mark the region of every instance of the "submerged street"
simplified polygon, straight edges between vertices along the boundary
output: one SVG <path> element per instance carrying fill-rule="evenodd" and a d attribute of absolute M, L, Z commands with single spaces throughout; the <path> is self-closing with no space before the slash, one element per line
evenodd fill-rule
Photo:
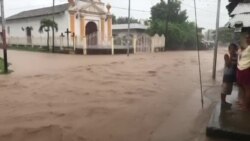
<path fill-rule="evenodd" d="M 215 102 L 219 100 L 221 78 L 220 74 L 223 67 L 223 55 L 227 50 L 224 48 L 219 50 L 218 61 L 218 79 L 215 83 L 211 79 L 212 71 L 213 51 L 201 51 L 201 57 L 203 82 L 205 99 L 205 105 L 203 111 L 201 107 L 197 55 L 197 51 L 179 51 L 160 53 L 152 53 L 136 54 L 129 57 L 122 55 L 109 56 L 111 55 L 90 56 L 50 54 L 19 51 L 9 51 L 9 61 L 12 65 L 10 67 L 14 72 L 9 75 L 0 75 L 0 141 L 116 141 L 214 141 L 205 137 L 205 129 Z"/>

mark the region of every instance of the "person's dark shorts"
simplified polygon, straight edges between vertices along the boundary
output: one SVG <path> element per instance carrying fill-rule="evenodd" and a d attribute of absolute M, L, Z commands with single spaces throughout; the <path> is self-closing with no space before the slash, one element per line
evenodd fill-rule
<path fill-rule="evenodd" d="M 239 70 L 238 68 L 237 73 L 237 82 L 238 84 L 243 86 L 247 85 L 250 86 L 250 68 L 243 70 Z"/>
<path fill-rule="evenodd" d="M 232 83 L 228 82 L 223 82 L 222 87 L 222 88 L 221 94 L 227 95 L 231 95 L 233 87 L 233 83 L 231 82 Z"/>

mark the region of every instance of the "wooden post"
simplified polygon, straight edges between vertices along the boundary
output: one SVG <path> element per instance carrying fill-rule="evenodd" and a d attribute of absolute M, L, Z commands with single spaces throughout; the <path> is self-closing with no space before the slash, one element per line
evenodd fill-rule
<path fill-rule="evenodd" d="M 214 50 L 214 54 L 213 67 L 213 72 L 212 77 L 215 81 L 216 77 L 216 73 L 217 61 L 217 57 L 218 43 L 218 38 L 219 34 L 218 36 L 219 32 L 218 34 L 219 30 L 218 32 L 219 29 L 220 15 L 221 0 L 218 0 L 217 9 L 217 13 L 216 28 L 216 38 Z"/>
<path fill-rule="evenodd" d="M 3 57 L 4 61 L 4 73 L 7 73 L 8 71 L 8 67 L 7 52 L 7 48 L 6 39 L 6 35 L 5 24 L 6 24 L 4 12 L 4 0 L 2 0 L 0 1 L 1 3 L 1 9 L 2 23 L 2 33 L 3 47 L 3 53 L 4 59 Z"/>
<path fill-rule="evenodd" d="M 53 25 L 52 30 L 52 50 L 53 54 L 55 51 L 55 29 L 53 28 L 55 28 Z M 53 0 L 53 19 L 52 17 L 54 23 L 55 21 L 55 0 Z"/>
<path fill-rule="evenodd" d="M 130 52 L 130 45 L 129 40 L 130 42 L 129 38 L 130 40 L 130 22 L 131 8 L 131 0 L 129 0 L 128 11 L 128 27 L 127 40 L 127 56 L 129 56 Z"/>

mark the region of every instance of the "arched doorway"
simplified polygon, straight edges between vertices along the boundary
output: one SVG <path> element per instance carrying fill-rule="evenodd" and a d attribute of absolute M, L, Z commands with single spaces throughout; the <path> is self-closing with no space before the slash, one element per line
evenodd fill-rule
<path fill-rule="evenodd" d="M 26 27 L 26 33 L 27 39 L 27 43 L 30 44 L 32 43 L 32 32 L 33 28 L 31 27 Z"/>
<path fill-rule="evenodd" d="M 88 22 L 86 26 L 86 31 L 87 41 L 87 45 L 90 46 L 97 45 L 98 39 L 98 35 L 97 30 L 98 32 L 97 26 L 95 22 Z"/>

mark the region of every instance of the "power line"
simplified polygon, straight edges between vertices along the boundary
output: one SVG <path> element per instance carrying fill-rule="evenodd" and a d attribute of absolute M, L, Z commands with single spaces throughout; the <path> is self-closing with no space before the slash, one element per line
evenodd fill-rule
<path fill-rule="evenodd" d="M 150 13 L 151 11 L 142 10 L 136 9 L 129 9 L 132 11 L 141 12 Z M 111 6 L 116 9 L 126 10 L 127 12 L 128 8 L 114 6 Z"/>

